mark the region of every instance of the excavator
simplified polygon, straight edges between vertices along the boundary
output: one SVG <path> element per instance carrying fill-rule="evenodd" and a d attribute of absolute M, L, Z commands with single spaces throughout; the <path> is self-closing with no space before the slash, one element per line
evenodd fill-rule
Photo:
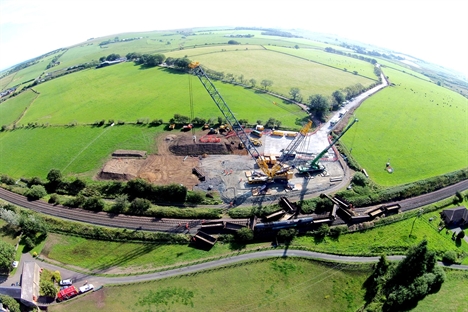
<path fill-rule="evenodd" d="M 313 173 L 319 173 L 324 171 L 325 167 L 321 164 L 320 165 L 319 161 L 330 148 L 354 125 L 354 123 L 358 122 L 358 119 L 355 118 L 340 134 L 338 137 L 337 137 L 323 150 L 311 161 L 302 166 L 297 166 L 298 173 L 302 174 Z"/>
<path fill-rule="evenodd" d="M 249 183 L 260 183 L 277 180 L 290 180 L 293 176 L 293 172 L 289 170 L 289 166 L 285 166 L 278 161 L 271 169 L 263 157 L 259 157 L 260 155 L 253 142 L 249 138 L 245 131 L 228 106 L 203 69 L 198 62 L 192 62 L 189 66 L 191 73 L 198 77 L 200 81 L 224 116 L 231 129 L 235 131 L 242 144 L 247 151 L 256 162 L 263 174 L 259 175 L 253 175 L 247 178 Z"/>

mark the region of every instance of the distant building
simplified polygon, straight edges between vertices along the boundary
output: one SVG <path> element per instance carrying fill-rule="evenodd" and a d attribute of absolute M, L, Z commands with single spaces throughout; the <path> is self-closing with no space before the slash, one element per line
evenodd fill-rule
<path fill-rule="evenodd" d="M 458 226 L 462 227 L 464 226 L 468 226 L 468 210 L 466 207 L 460 206 L 462 207 L 457 207 L 449 209 L 443 210 L 441 213 L 441 217 L 444 221 L 446 226 Z"/>
<path fill-rule="evenodd" d="M 101 63 L 97 66 L 96 65 L 96 69 L 116 64 L 123 62 L 125 62 L 127 60 L 126 57 L 122 57 L 122 58 L 117 59 L 113 61 L 105 61 Z"/>

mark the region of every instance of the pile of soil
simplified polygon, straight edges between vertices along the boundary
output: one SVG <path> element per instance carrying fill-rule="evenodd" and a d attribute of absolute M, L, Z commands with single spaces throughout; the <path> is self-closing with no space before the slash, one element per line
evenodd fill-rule
<path fill-rule="evenodd" d="M 227 139 L 220 135 L 218 136 L 222 141 L 219 143 L 202 143 L 198 141 L 194 142 L 193 135 L 186 133 L 188 134 L 179 135 L 171 140 L 169 144 L 169 151 L 176 155 L 185 156 L 187 155 L 192 156 L 205 155 L 203 154 L 212 155 L 217 155 L 236 154 L 245 155 L 248 153 L 243 150 L 238 148 L 240 140 L 236 137 L 231 137 Z"/>

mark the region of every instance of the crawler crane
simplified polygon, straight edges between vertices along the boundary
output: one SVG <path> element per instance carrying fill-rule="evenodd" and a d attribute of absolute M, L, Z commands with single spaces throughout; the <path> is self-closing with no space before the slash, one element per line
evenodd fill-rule
<path fill-rule="evenodd" d="M 293 172 L 288 170 L 290 168 L 284 166 L 279 162 L 275 164 L 272 168 L 269 168 L 265 160 L 261 157 L 259 153 L 230 109 L 220 94 L 206 74 L 198 62 L 193 62 L 188 66 L 193 74 L 197 76 L 231 127 L 236 133 L 245 148 L 252 158 L 256 159 L 256 163 L 265 175 L 260 177 L 250 177 L 248 181 L 251 183 L 260 183 L 278 179 L 287 180 L 292 178 Z"/>

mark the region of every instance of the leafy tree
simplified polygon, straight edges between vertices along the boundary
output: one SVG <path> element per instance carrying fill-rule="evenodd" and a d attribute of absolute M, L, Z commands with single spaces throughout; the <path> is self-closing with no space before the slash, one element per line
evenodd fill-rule
<path fill-rule="evenodd" d="M 31 239 L 32 238 L 28 236 L 23 239 L 23 242 L 25 246 L 26 250 L 30 250 L 34 248 L 36 246 L 35 242 Z"/>
<path fill-rule="evenodd" d="M 106 61 L 106 56 L 103 56 L 99 58 L 99 61 L 102 62 Z"/>
<path fill-rule="evenodd" d="M 142 213 L 149 209 L 151 207 L 151 203 L 149 200 L 142 198 L 135 198 L 130 205 L 130 210 L 136 213 Z"/>
<path fill-rule="evenodd" d="M 365 186 L 367 185 L 369 181 L 364 174 L 360 172 L 356 172 L 353 177 L 352 179 L 352 183 L 353 183 L 360 186 Z"/>
<path fill-rule="evenodd" d="M 75 196 L 86 187 L 86 182 L 83 180 L 79 178 L 75 178 L 72 182 L 67 185 L 67 189 L 69 194 Z"/>
<path fill-rule="evenodd" d="M 25 192 L 25 196 L 32 200 L 36 200 L 41 198 L 47 195 L 47 193 L 43 185 L 33 185 L 32 187 Z"/>
<path fill-rule="evenodd" d="M 187 58 L 179 58 L 174 62 L 174 66 L 175 66 L 182 69 L 187 69 L 189 64 L 191 63 L 191 60 Z"/>
<path fill-rule="evenodd" d="M 15 299 L 7 295 L 1 295 L 0 293 L 0 301 L 3 305 L 3 306 L 8 308 L 10 312 L 21 312 L 20 305 Z"/>
<path fill-rule="evenodd" d="M 264 90 L 267 90 L 267 88 L 272 86 L 273 85 L 273 81 L 266 79 L 265 79 L 261 81 L 261 85 L 263 86 Z"/>
<path fill-rule="evenodd" d="M 457 260 L 457 254 L 456 252 L 452 250 L 449 250 L 445 252 L 443 256 L 443 262 L 450 263 L 455 263 Z"/>
<path fill-rule="evenodd" d="M 457 239 L 461 239 L 460 240 L 464 238 L 465 237 L 465 233 L 463 229 L 462 231 L 460 231 L 457 235 Z"/>
<path fill-rule="evenodd" d="M 44 220 L 39 216 L 35 214 L 28 213 L 24 213 L 20 215 L 19 222 L 19 227 L 20 227 L 22 231 L 24 236 L 35 237 L 36 233 L 45 234 L 47 233 L 47 226 Z"/>
<path fill-rule="evenodd" d="M 254 89 L 256 85 L 256 83 L 257 83 L 255 79 L 251 78 L 249 81 L 249 82 Z"/>
<path fill-rule="evenodd" d="M 344 102 L 345 101 L 345 97 L 343 93 L 341 91 L 337 90 L 332 93 L 332 96 L 336 102 L 336 103 L 340 104 Z"/>
<path fill-rule="evenodd" d="M 49 197 L 48 203 L 53 204 L 58 204 L 59 202 L 59 198 L 57 194 L 56 193 L 52 193 L 54 194 L 51 194 L 50 199 Z"/>
<path fill-rule="evenodd" d="M 320 94 L 315 94 L 317 95 L 311 95 L 308 100 L 309 104 L 309 110 L 319 118 L 323 120 L 325 115 L 329 112 L 330 108 L 330 105 L 328 99 L 324 96 Z"/>
<path fill-rule="evenodd" d="M 55 192 L 62 182 L 62 174 L 60 170 L 58 169 L 51 169 L 47 175 L 48 184 L 47 182 L 46 187 L 46 188 L 49 193 Z"/>
<path fill-rule="evenodd" d="M 238 41 L 234 40 L 230 40 L 229 39 L 228 44 L 236 45 L 240 44 Z"/>
<path fill-rule="evenodd" d="M 295 87 L 294 87 L 290 89 L 289 93 L 294 101 L 301 101 L 302 99 L 302 97 L 300 93 L 300 89 Z"/>
<path fill-rule="evenodd" d="M 106 57 L 106 61 L 114 61 L 120 58 L 120 55 L 118 54 L 113 53 L 111 54 Z"/>
<path fill-rule="evenodd" d="M 317 230 L 315 233 L 316 236 L 322 238 L 323 238 L 329 234 L 330 233 L 330 229 L 329 225 L 325 224 L 322 224 Z"/>
<path fill-rule="evenodd" d="M 237 231 L 236 236 L 238 239 L 238 240 L 246 242 L 247 241 L 252 241 L 254 237 L 254 234 L 252 230 L 247 227 L 244 227 Z"/>
<path fill-rule="evenodd" d="M 41 177 L 34 177 L 28 180 L 27 185 L 29 188 L 34 185 L 43 185 L 43 183 L 41 179 L 39 178 Z"/>
<path fill-rule="evenodd" d="M 126 210 L 129 206 L 128 196 L 125 194 L 121 194 L 123 195 L 120 195 L 115 198 L 114 205 L 112 206 L 112 210 L 115 212 L 122 212 Z"/>
<path fill-rule="evenodd" d="M 8 272 L 11 270 L 12 264 L 15 258 L 15 247 L 2 240 L 0 242 L 0 271 L 4 272 Z"/>
<path fill-rule="evenodd" d="M 278 239 L 287 243 L 291 242 L 295 237 L 296 237 L 297 233 L 296 229 L 282 229 L 278 231 L 277 235 Z"/>
<path fill-rule="evenodd" d="M 40 295 L 44 296 L 49 297 L 55 298 L 58 292 L 57 288 L 52 281 L 48 280 L 42 280 L 41 278 L 40 285 Z"/>
<path fill-rule="evenodd" d="M 86 200 L 83 205 L 83 208 L 88 210 L 97 211 L 102 211 L 105 207 L 105 203 L 103 199 L 98 196 L 93 196 L 91 197 L 86 199 Z"/>

